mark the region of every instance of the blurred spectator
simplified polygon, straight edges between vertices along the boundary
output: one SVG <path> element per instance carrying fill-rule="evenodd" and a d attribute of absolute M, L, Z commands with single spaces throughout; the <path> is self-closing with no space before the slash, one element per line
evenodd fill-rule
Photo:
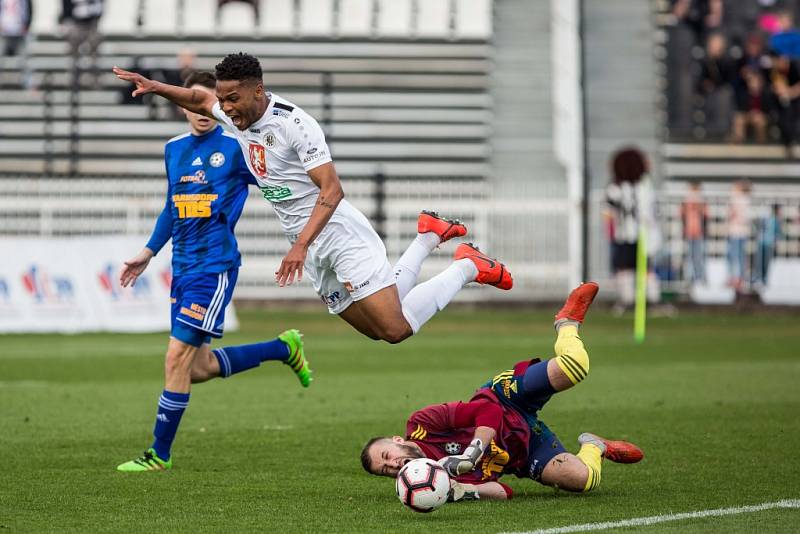
<path fill-rule="evenodd" d="M 783 235 L 780 216 L 780 207 L 777 203 L 772 205 L 770 214 L 766 217 L 759 219 L 757 225 L 757 244 L 756 259 L 754 273 L 754 282 L 761 285 L 767 285 L 769 268 L 775 253 L 776 242 L 781 239 Z"/>
<path fill-rule="evenodd" d="M 690 29 L 694 34 L 695 44 L 703 42 L 706 36 L 706 32 L 717 28 L 721 25 L 723 18 L 723 4 L 722 0 L 672 0 L 672 13 L 675 17 L 679 25 L 683 25 Z"/>
<path fill-rule="evenodd" d="M 182 86 L 186 78 L 195 70 L 196 54 L 193 49 L 187 47 L 180 50 L 176 57 L 175 67 L 171 68 L 152 69 L 150 77 L 171 85 Z M 167 104 L 171 107 L 169 112 L 172 119 L 180 119 L 184 118 L 183 110 L 173 104 Z M 160 99 L 150 101 L 154 103 Z M 152 112 L 155 113 L 155 108 Z"/>
<path fill-rule="evenodd" d="M 153 77 L 168 84 L 182 86 L 186 78 L 195 70 L 196 54 L 193 49 L 187 47 L 180 50 L 176 56 L 176 66 L 173 68 L 165 68 L 154 71 Z"/>
<path fill-rule="evenodd" d="M 649 166 L 644 154 L 636 148 L 630 147 L 619 150 L 613 155 L 611 161 L 612 182 L 606 188 L 606 200 L 607 208 L 604 213 L 610 233 L 612 260 L 612 268 L 617 282 L 618 300 L 614 312 L 621 313 L 634 304 L 635 274 L 639 236 L 643 225 L 647 235 L 648 259 L 660 246 L 660 235 L 655 219 L 654 201 L 652 188 L 648 178 Z M 657 278 L 648 265 L 647 294 L 648 301 L 657 302 L 660 298 L 660 291 Z"/>
<path fill-rule="evenodd" d="M 750 184 L 743 179 L 733 184 L 728 207 L 728 252 L 729 284 L 740 294 L 744 288 L 743 284 L 746 274 L 746 255 L 745 246 L 751 231 L 751 217 Z"/>
<path fill-rule="evenodd" d="M 708 36 L 706 43 L 705 55 L 701 63 L 699 82 L 699 93 L 704 96 L 704 109 L 706 117 L 706 128 L 709 133 L 718 137 L 725 136 L 730 130 L 730 123 L 732 98 L 731 85 L 733 78 L 734 65 L 727 53 L 727 40 L 722 33 L 716 32 Z"/>
<path fill-rule="evenodd" d="M 781 141 L 787 149 L 787 155 L 791 155 L 790 150 L 797 134 L 797 121 L 800 114 L 800 68 L 786 56 L 779 56 L 774 59 L 770 74 L 771 96 L 771 104 L 777 115 L 777 123 L 780 133 Z"/>
<path fill-rule="evenodd" d="M 736 98 L 736 110 L 734 114 L 731 141 L 741 143 L 747 139 L 748 129 L 752 129 L 755 140 L 759 143 L 765 143 L 767 139 L 767 115 L 765 85 L 764 77 L 759 71 L 747 66 L 742 68 L 741 77 L 741 90 L 737 84 L 734 90 Z"/>
<path fill-rule="evenodd" d="M 83 83 L 85 85 L 94 85 L 97 78 L 96 62 L 97 52 L 101 39 L 98 29 L 99 20 L 102 16 L 104 7 L 104 0 L 62 0 L 62 11 L 59 21 L 64 27 L 69 44 L 71 56 L 73 60 L 73 68 L 78 73 L 88 70 L 91 74 L 92 81 Z M 75 84 L 79 80 L 73 80 Z"/>
<path fill-rule="evenodd" d="M 4 64 L 12 57 L 19 57 L 22 71 L 22 85 L 27 88 L 32 88 L 32 74 L 28 57 L 29 30 L 33 12 L 32 0 L 0 0 L 0 40 L 2 44 L 2 55 Z M 3 71 L 4 75 L 9 69 L 4 66 Z"/>
<path fill-rule="evenodd" d="M 692 104 L 695 82 L 692 70 L 695 47 L 704 42 L 709 29 L 717 28 L 721 24 L 723 9 L 721 0 L 672 0 L 670 11 L 674 18 L 674 22 L 669 29 L 668 34 L 669 43 L 667 60 L 668 64 L 668 114 L 671 129 L 683 133 L 690 133 L 692 126 Z"/>
<path fill-rule="evenodd" d="M 707 234 L 708 207 L 703 197 L 700 182 L 691 182 L 689 190 L 681 205 L 681 217 L 683 228 L 683 233 L 688 249 L 688 264 L 690 268 L 692 281 L 705 283 L 706 279 L 705 272 L 705 242 Z"/>

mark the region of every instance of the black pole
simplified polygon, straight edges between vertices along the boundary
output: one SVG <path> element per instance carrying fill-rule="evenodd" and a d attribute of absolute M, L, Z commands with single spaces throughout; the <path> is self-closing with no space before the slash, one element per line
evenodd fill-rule
<path fill-rule="evenodd" d="M 589 198 L 591 178 L 589 160 L 589 135 L 587 95 L 586 55 L 587 49 L 586 43 L 585 10 L 585 0 L 578 0 L 579 6 L 579 13 L 578 30 L 580 42 L 580 77 L 583 150 L 583 177 L 582 190 L 581 213 L 582 220 L 581 225 L 581 254 L 583 263 L 581 273 L 582 281 L 590 280 L 589 264 Z"/>
<path fill-rule="evenodd" d="M 385 206 L 386 195 L 385 188 L 386 177 L 381 169 L 374 175 L 373 180 L 375 184 L 374 196 L 375 204 L 374 218 L 376 226 L 376 231 L 383 241 L 386 239 L 386 232 L 385 223 L 386 219 Z"/>
<path fill-rule="evenodd" d="M 53 157 L 54 148 L 52 131 L 53 127 L 53 118 L 52 71 L 44 71 L 42 88 L 43 96 L 44 130 L 44 172 L 45 176 L 52 176 L 53 172 Z"/>

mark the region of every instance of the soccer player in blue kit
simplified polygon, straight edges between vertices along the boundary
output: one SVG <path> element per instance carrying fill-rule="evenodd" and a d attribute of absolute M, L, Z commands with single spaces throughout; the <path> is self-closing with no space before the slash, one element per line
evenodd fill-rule
<path fill-rule="evenodd" d="M 311 371 L 305 358 L 301 336 L 297 330 L 287 330 L 271 341 L 210 350 L 210 339 L 222 337 L 225 311 L 233 293 L 241 260 L 234 230 L 248 195 L 248 186 L 257 184 L 246 164 L 236 139 L 213 120 L 185 110 L 192 131 L 173 138 L 165 145 L 165 160 L 168 180 L 167 201 L 145 248 L 125 265 L 120 277 L 122 287 L 132 285 L 165 243 L 171 238 L 173 277 L 171 290 L 172 314 L 171 335 L 166 355 L 164 390 L 159 398 L 152 446 L 140 457 L 117 466 L 119 471 L 130 472 L 163 471 L 172 467 L 171 447 L 182 416 L 189 402 L 191 384 L 232 375 L 258 366 L 264 361 L 274 360 L 289 365 L 305 388 L 311 383 Z M 196 72 L 186 77 L 185 87 L 214 94 L 216 80 L 212 73 Z"/>

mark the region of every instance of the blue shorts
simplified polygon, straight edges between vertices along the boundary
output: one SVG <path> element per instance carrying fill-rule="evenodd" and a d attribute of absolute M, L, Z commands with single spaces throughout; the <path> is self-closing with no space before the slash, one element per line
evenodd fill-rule
<path fill-rule="evenodd" d="M 548 362 L 539 362 L 537 359 L 518 363 L 514 368 L 499 374 L 480 387 L 485 388 L 490 388 L 503 404 L 516 411 L 524 417 L 531 430 L 528 452 L 527 471 L 518 473 L 519 477 L 526 477 L 541 482 L 541 473 L 551 459 L 560 453 L 567 452 L 555 434 L 548 428 L 546 424 L 538 419 L 538 411 L 550 400 L 550 396 L 535 398 L 525 395 L 523 388 L 523 378 L 526 371 L 533 365 L 541 364 L 546 366 Z"/>
<path fill-rule="evenodd" d="M 221 338 L 223 334 L 225 311 L 231 299 L 238 275 L 238 266 L 222 273 L 200 273 L 177 276 L 172 279 L 171 294 L 172 311 L 171 316 L 171 336 L 190 345 L 198 347 L 214 338 Z"/>

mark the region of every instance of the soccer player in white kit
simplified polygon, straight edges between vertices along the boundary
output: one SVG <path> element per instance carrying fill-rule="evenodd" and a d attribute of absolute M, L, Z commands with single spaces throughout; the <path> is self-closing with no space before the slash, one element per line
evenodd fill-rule
<path fill-rule="evenodd" d="M 365 216 L 346 200 L 323 133 L 317 122 L 300 108 L 283 98 L 264 89 L 262 69 L 257 59 L 249 54 L 229 54 L 216 67 L 216 95 L 150 80 L 138 74 L 114 67 L 113 71 L 119 78 L 136 84 L 133 96 L 155 93 L 190 111 L 218 120 L 224 128 L 235 135 L 264 196 L 273 206 L 291 246 L 276 273 L 277 284 L 284 286 L 302 278 L 304 268 L 315 289 L 332 313 L 337 314 L 363 334 L 371 338 L 397 343 L 416 333 L 434 314 L 443 309 L 465 284 L 475 282 L 508 290 L 514 285 L 511 275 L 502 263 L 486 256 L 470 244 L 459 244 L 450 267 L 424 283 L 416 284 L 422 263 L 435 248 L 449 239 L 466 235 L 466 228 L 459 222 L 442 218 L 432 212 L 422 212 L 418 221 L 418 235 L 393 268 L 387 260 L 385 247 Z"/>

